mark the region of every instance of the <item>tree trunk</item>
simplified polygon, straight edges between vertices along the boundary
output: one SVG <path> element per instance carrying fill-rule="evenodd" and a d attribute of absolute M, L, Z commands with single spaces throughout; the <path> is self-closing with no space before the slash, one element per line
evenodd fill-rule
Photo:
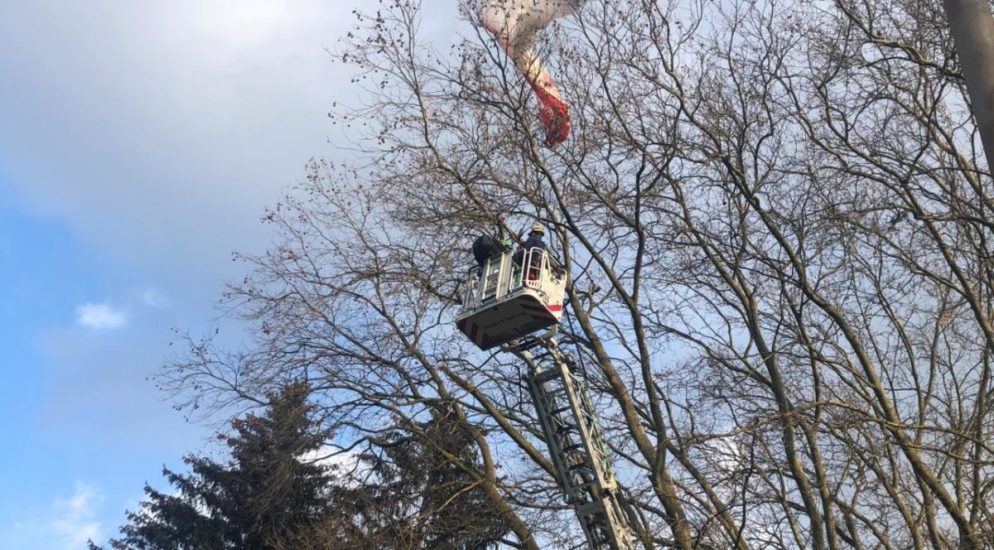
<path fill-rule="evenodd" d="M 994 161 L 994 18 L 987 0 L 944 0 L 944 4 L 971 101 L 973 113 L 978 125 L 989 167 Z"/>

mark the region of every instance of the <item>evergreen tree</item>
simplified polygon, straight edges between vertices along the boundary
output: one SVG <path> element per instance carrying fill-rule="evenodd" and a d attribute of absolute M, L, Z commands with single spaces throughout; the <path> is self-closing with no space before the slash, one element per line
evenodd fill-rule
<path fill-rule="evenodd" d="M 145 485 L 147 499 L 136 512 L 129 512 L 127 525 L 122 528 L 123 538 L 110 543 L 114 549 L 163 550 L 196 549 L 274 549 L 315 547 L 315 537 L 322 536 L 322 524 L 329 509 L 327 489 L 332 479 L 328 466 L 300 460 L 307 453 L 320 449 L 329 435 L 314 426 L 311 420 L 312 407 L 307 400 L 310 389 L 304 384 L 295 384 L 270 397 L 270 405 L 261 416 L 249 415 L 232 423 L 234 434 L 218 438 L 230 449 L 230 461 L 222 464 L 206 457 L 190 455 L 184 459 L 191 473 L 180 474 L 164 468 L 164 474 L 175 491 L 171 496 Z"/>
<path fill-rule="evenodd" d="M 109 542 L 115 550 L 224 550 L 228 549 L 267 550 L 320 548 L 477 550 L 488 547 L 507 533 L 509 527 L 490 507 L 478 481 L 479 459 L 469 432 L 444 408 L 436 410 L 428 421 L 406 426 L 397 425 L 384 436 L 373 441 L 370 450 L 358 456 L 351 475 L 335 476 L 329 467 L 300 458 L 320 448 L 330 435 L 314 426 L 310 416 L 314 409 L 307 401 L 310 389 L 302 383 L 270 396 L 270 405 L 262 416 L 250 415 L 232 422 L 233 434 L 219 437 L 229 450 L 230 460 L 222 463 L 203 456 L 189 455 L 184 460 L 190 471 L 184 475 L 165 468 L 163 472 L 173 490 L 171 495 L 145 486 L 146 498 L 137 511 L 128 513 L 128 524 L 121 528 L 123 537 Z"/>
<path fill-rule="evenodd" d="M 431 419 L 412 425 L 397 425 L 382 437 L 375 439 L 370 450 L 359 457 L 360 483 L 339 483 L 334 489 L 339 531 L 348 534 L 349 548 L 403 550 L 412 549 L 479 550 L 490 547 L 509 533 L 510 526 L 490 504 L 479 480 L 482 467 L 470 433 L 459 422 L 449 408 L 440 406 L 433 411 Z"/>

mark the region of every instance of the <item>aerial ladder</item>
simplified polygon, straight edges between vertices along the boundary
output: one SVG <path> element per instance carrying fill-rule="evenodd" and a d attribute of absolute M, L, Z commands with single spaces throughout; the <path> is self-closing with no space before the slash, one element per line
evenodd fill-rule
<path fill-rule="evenodd" d="M 582 380 L 575 375 L 579 370 L 574 359 L 560 348 L 555 337 L 561 317 L 568 274 L 545 250 L 534 248 L 513 255 L 508 252 L 490 259 L 481 267 L 471 272 L 463 298 L 463 306 L 456 319 L 458 328 L 480 348 L 486 350 L 499 346 L 521 358 L 528 366 L 527 383 L 556 472 L 557 481 L 566 502 L 574 508 L 590 548 L 596 550 L 634 550 L 630 522 L 622 496 L 594 410 Z"/>

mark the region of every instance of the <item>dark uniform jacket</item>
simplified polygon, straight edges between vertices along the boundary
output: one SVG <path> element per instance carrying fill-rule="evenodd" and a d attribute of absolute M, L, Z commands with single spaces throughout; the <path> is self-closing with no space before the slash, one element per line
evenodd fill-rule
<path fill-rule="evenodd" d="M 547 246 L 543 239 L 543 235 L 536 233 L 531 233 L 525 241 L 521 244 L 521 248 L 526 251 L 532 248 L 539 248 L 543 250 L 547 250 Z"/>
<path fill-rule="evenodd" d="M 473 242 L 472 250 L 475 258 L 478 265 L 482 268 L 488 259 L 499 256 L 504 251 L 498 241 L 488 235 L 482 235 Z"/>

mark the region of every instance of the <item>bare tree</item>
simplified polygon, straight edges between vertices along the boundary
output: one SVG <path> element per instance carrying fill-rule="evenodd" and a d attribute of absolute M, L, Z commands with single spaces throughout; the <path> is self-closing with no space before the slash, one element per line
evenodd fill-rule
<path fill-rule="evenodd" d="M 360 163 L 348 167 L 316 162 L 302 188 L 267 216 L 283 241 L 266 255 L 250 258 L 255 274 L 230 289 L 230 305 L 259 329 L 254 350 L 224 361 L 202 344 L 164 374 L 164 382 L 199 405 L 245 401 L 283 378 L 308 380 L 345 447 L 366 448 L 398 421 L 416 438 L 420 423 L 444 406 L 470 436 L 481 462 L 463 464 L 522 547 L 571 547 L 583 542 L 558 494 L 521 377 L 523 367 L 507 354 L 480 354 L 452 327 L 472 235 L 497 223 L 511 232 L 536 219 L 550 227 L 555 252 L 571 270 L 564 343 L 580 362 L 615 458 L 616 469 L 648 527 L 637 534 L 645 548 L 981 548 L 994 544 L 991 350 L 994 343 L 991 185 L 939 0 L 727 1 L 590 0 L 575 19 L 553 29 L 544 53 L 573 107 L 574 138 L 555 150 L 544 148 L 526 85 L 483 32 L 443 54 L 418 40 L 418 3 L 391 1 L 361 21 L 343 58 L 357 67 L 369 104 L 334 115 L 354 127 Z"/>

